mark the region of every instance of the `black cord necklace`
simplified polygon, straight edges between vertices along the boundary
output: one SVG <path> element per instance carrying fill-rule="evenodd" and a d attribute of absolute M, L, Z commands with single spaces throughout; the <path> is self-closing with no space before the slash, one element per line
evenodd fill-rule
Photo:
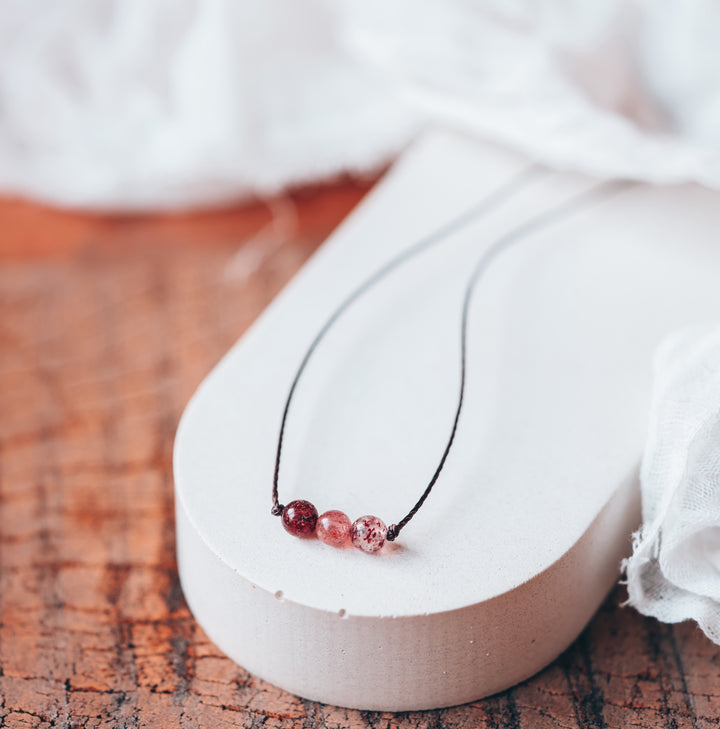
<path fill-rule="evenodd" d="M 345 546 L 349 540 L 360 550 L 371 553 L 379 551 L 386 541 L 393 541 L 423 505 L 440 476 L 455 439 L 464 399 L 466 375 L 466 351 L 468 312 L 473 292 L 478 281 L 495 258 L 523 238 L 556 222 L 580 208 L 620 189 L 623 183 L 602 183 L 562 203 L 534 216 L 495 241 L 482 255 L 470 275 L 464 294 L 461 318 L 460 345 L 460 384 L 456 410 L 449 437 L 434 473 L 417 502 L 401 520 L 387 527 L 380 518 L 370 515 L 362 516 L 353 522 L 342 511 L 329 510 L 319 516 L 315 506 L 306 500 L 294 500 L 286 506 L 280 504 L 278 497 L 278 484 L 282 448 L 290 405 L 301 377 L 311 357 L 324 337 L 344 312 L 365 293 L 404 263 L 480 218 L 540 175 L 547 174 L 539 165 L 530 165 L 472 208 L 430 235 L 409 247 L 385 264 L 350 293 L 333 311 L 307 349 L 296 371 L 284 406 L 277 446 L 273 481 L 271 514 L 282 517 L 283 527 L 292 535 L 306 538 L 316 536 L 326 544 L 339 547 Z"/>

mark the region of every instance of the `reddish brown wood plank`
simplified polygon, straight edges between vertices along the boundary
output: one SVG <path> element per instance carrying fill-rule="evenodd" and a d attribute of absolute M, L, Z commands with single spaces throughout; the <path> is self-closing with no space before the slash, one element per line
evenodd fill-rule
<path fill-rule="evenodd" d="M 579 640 L 547 670 L 509 692 L 459 708 L 398 715 L 349 711 L 303 701 L 259 680 L 225 658 L 196 625 L 179 591 L 174 552 L 171 451 L 177 419 L 196 385 L 368 187 L 347 183 L 294 195 L 297 217 L 288 240 L 247 240 L 272 219 L 264 203 L 192 216 L 111 218 L 60 213 L 24 203 L 0 200 L 0 587 L 0 727 L 378 727 L 456 728 L 717 727 L 720 723 L 720 650 L 691 625 L 665 626 L 618 606 L 623 592 L 616 590 Z"/>

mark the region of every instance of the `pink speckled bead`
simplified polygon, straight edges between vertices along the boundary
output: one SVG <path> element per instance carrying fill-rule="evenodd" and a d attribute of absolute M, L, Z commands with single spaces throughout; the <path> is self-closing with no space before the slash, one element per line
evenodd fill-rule
<path fill-rule="evenodd" d="M 377 517 L 370 515 L 359 517 L 352 525 L 351 530 L 351 539 L 354 546 L 363 551 L 370 553 L 378 552 L 384 545 L 387 532 L 387 528 L 384 522 Z"/>
<path fill-rule="evenodd" d="M 329 510 L 318 517 L 316 528 L 316 536 L 324 543 L 336 547 L 341 547 L 345 545 L 349 539 L 351 527 L 351 522 L 348 516 L 340 510 Z"/>

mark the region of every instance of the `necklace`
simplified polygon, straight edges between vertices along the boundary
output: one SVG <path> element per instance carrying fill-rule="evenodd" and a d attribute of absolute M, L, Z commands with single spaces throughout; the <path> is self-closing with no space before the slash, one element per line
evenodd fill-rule
<path fill-rule="evenodd" d="M 290 406 L 302 375 L 311 357 L 324 337 L 345 311 L 364 294 L 404 263 L 475 221 L 503 202 L 515 192 L 546 172 L 539 165 L 530 165 L 491 193 L 476 205 L 428 236 L 415 243 L 390 260 L 353 290 L 332 312 L 307 349 L 295 373 L 284 407 L 277 444 L 272 491 L 272 515 L 281 516 L 283 526 L 288 533 L 301 538 L 316 537 L 330 546 L 344 547 L 350 540 L 355 547 L 371 554 L 380 551 L 386 541 L 393 541 L 423 505 L 440 476 L 453 445 L 463 405 L 466 379 L 466 352 L 468 313 L 472 295 L 477 283 L 496 257 L 522 239 L 556 222 L 575 211 L 624 187 L 624 183 L 611 182 L 598 184 L 562 203 L 537 214 L 499 238 L 483 253 L 472 271 L 465 289 L 462 308 L 460 334 L 460 379 L 458 399 L 450 434 L 435 471 L 417 502 L 401 520 L 388 526 L 378 516 L 364 515 L 352 522 L 344 512 L 333 509 L 320 515 L 313 504 L 303 499 L 294 500 L 285 506 L 279 502 L 278 485 L 282 449 Z"/>

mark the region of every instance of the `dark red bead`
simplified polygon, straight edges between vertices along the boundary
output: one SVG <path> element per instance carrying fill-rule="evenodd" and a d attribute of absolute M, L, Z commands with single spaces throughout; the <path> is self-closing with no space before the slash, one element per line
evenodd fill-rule
<path fill-rule="evenodd" d="M 306 538 L 314 536 L 318 515 L 316 508 L 310 502 L 303 500 L 295 500 L 286 505 L 282 513 L 282 522 L 284 527 L 287 532 L 295 536 Z"/>

